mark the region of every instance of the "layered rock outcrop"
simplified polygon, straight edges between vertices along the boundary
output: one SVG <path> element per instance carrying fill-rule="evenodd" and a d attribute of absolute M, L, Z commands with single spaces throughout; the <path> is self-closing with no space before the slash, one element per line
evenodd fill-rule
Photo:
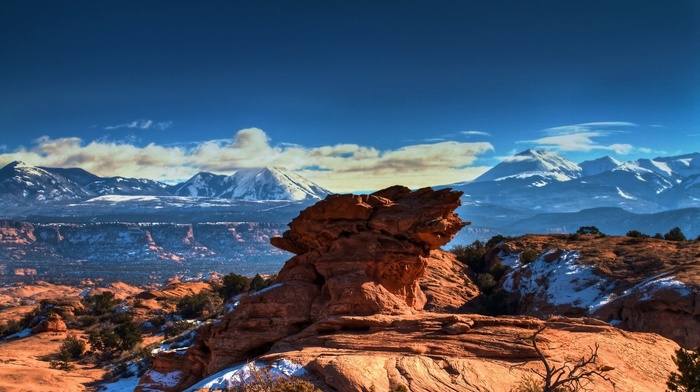
<path fill-rule="evenodd" d="M 152 374 L 180 369 L 181 375 L 175 389 L 180 388 L 230 365 L 267 352 L 279 340 L 299 332 L 313 323 L 330 316 L 387 314 L 392 315 L 408 315 L 423 308 L 427 300 L 419 285 L 419 280 L 425 272 L 431 251 L 449 242 L 456 232 L 465 225 L 453 211 L 460 203 L 461 193 L 448 190 L 435 191 L 428 188 L 412 192 L 408 188 L 396 186 L 370 195 L 333 195 L 303 211 L 290 224 L 290 230 L 270 241 L 274 246 L 297 254 L 284 265 L 273 285 L 265 290 L 240 298 L 238 307 L 218 322 L 200 329 L 198 339 L 186 355 L 166 354 L 156 360 Z M 143 383 L 153 382 L 147 372 Z"/>

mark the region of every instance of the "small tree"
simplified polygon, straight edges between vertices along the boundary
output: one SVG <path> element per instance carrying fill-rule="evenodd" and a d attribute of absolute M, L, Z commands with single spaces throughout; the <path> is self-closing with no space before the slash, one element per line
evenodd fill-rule
<path fill-rule="evenodd" d="M 679 227 L 673 227 L 668 233 L 664 234 L 664 239 L 672 241 L 686 241 L 686 238 Z"/>
<path fill-rule="evenodd" d="M 537 371 L 532 371 L 543 380 L 544 384 L 539 390 L 543 392 L 552 392 L 569 391 L 574 392 L 586 390 L 588 386 L 594 384 L 593 379 L 596 377 L 615 385 L 609 377 L 605 373 L 615 368 L 607 366 L 601 366 L 597 365 L 599 344 L 592 348 L 590 356 L 584 356 L 572 363 L 566 362 L 559 367 L 551 365 L 537 344 L 537 336 L 544 331 L 546 327 L 540 327 L 530 338 L 530 339 L 539 359 L 543 364 L 545 368 L 545 373 L 543 374 Z"/>
<path fill-rule="evenodd" d="M 247 292 L 251 287 L 251 279 L 245 276 L 240 275 L 233 273 L 231 273 L 223 277 L 223 286 L 219 290 L 219 295 L 226 300 L 230 299 L 234 297 L 239 294 Z"/>
<path fill-rule="evenodd" d="M 637 230 L 631 230 L 626 233 L 627 238 L 628 237 L 635 238 L 649 238 L 650 236 L 641 232 Z"/>
<path fill-rule="evenodd" d="M 595 226 L 581 226 L 576 232 L 576 234 L 587 234 L 600 235 L 602 234 L 599 229 Z"/>
<path fill-rule="evenodd" d="M 674 363 L 678 366 L 679 372 L 675 372 L 670 374 L 667 384 L 669 391 L 676 392 L 700 392 L 700 346 L 693 351 L 680 348 L 675 352 Z"/>
<path fill-rule="evenodd" d="M 220 297 L 213 293 L 200 292 L 200 293 L 183 297 L 177 304 L 177 309 L 183 318 L 190 319 L 214 314 L 219 311 L 220 306 L 222 305 L 222 301 Z"/>

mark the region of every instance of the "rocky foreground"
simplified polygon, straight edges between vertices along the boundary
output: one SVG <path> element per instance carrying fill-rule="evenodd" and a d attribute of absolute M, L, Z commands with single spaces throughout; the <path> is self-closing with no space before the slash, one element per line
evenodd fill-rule
<path fill-rule="evenodd" d="M 322 391 L 383 391 L 402 384 L 412 391 L 508 391 L 544 368 L 530 339 L 536 331 L 546 327 L 536 340 L 539 348 L 550 364 L 561 366 L 591 355 L 598 346 L 595 369 L 602 369 L 611 382 L 593 377 L 593 391 L 663 391 L 668 374 L 676 368 L 671 359 L 678 344 L 658 334 L 627 332 L 597 319 L 550 317 L 545 320 L 526 316 L 494 317 L 462 313 L 480 293 L 469 276 L 474 275 L 451 254 L 439 251 L 465 224 L 452 212 L 459 205 L 461 192 L 425 189 L 412 192 L 404 187 L 394 187 L 369 195 L 333 195 L 302 212 L 290 225 L 290 230 L 272 240 L 272 244 L 297 255 L 287 262 L 270 288 L 239 298 L 235 307 L 215 322 L 201 327 L 190 349 L 160 353 L 155 359 L 152 368 L 142 377 L 138 391 L 181 391 L 213 373 L 255 358 L 269 363 L 284 358 L 304 366 L 310 379 Z M 539 299 L 552 302 L 553 292 L 539 297 L 519 285 L 527 280 L 510 274 L 500 284 L 511 278 L 510 289 Z M 528 276 L 526 267 L 512 259 L 512 269 Z M 568 253 L 546 256 L 566 263 Z M 508 254 L 503 248 L 496 256 L 506 261 Z M 589 306 L 580 315 L 588 315 Z"/>

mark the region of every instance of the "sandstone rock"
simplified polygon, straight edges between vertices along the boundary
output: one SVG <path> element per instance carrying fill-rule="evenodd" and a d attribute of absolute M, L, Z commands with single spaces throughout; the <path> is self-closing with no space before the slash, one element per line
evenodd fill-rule
<path fill-rule="evenodd" d="M 50 332 L 63 332 L 67 331 L 67 326 L 59 315 L 55 313 L 48 315 L 48 317 L 40 322 L 34 327 L 31 329 L 31 333 L 35 334 L 39 333 Z"/>
<path fill-rule="evenodd" d="M 166 354 L 157 357 L 150 375 L 178 368 L 182 370 L 176 389 L 190 385 L 198 379 L 235 363 L 267 352 L 277 341 L 297 333 L 317 321 L 330 316 L 388 314 L 409 315 L 423 308 L 427 300 L 419 286 L 419 280 L 425 272 L 432 250 L 447 243 L 465 225 L 453 211 L 460 203 L 461 193 L 448 190 L 435 191 L 428 188 L 412 192 L 408 188 L 396 186 L 370 195 L 332 195 L 303 211 L 290 224 L 290 230 L 270 241 L 273 245 L 297 254 L 284 265 L 273 286 L 260 292 L 241 298 L 238 307 L 218 322 L 200 329 L 198 339 L 186 355 Z M 142 382 L 153 383 L 151 377 L 146 372 Z"/>

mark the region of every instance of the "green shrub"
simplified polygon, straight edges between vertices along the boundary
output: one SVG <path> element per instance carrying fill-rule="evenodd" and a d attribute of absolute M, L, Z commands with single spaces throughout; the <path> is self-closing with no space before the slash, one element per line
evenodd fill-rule
<path fill-rule="evenodd" d="M 245 276 L 240 275 L 233 273 L 231 273 L 223 277 L 222 287 L 219 288 L 219 293 L 224 300 L 230 299 L 238 295 L 249 291 L 251 287 L 251 279 Z"/>
<path fill-rule="evenodd" d="M 83 298 L 83 302 L 86 306 L 88 308 L 88 312 L 94 315 L 99 316 L 110 313 L 113 313 L 115 307 L 120 301 L 116 299 L 114 293 L 109 291 L 106 291 L 102 293 L 97 295 L 87 296 Z"/>
<path fill-rule="evenodd" d="M 533 249 L 526 249 L 521 253 L 520 257 L 520 261 L 524 264 L 528 264 L 536 260 L 539 255 L 538 252 Z"/>
<path fill-rule="evenodd" d="M 178 321 L 170 322 L 166 323 L 166 326 L 164 331 L 164 335 L 165 339 L 179 335 L 184 332 L 193 328 L 194 326 L 193 324 L 187 321 L 183 320 L 176 320 Z"/>
<path fill-rule="evenodd" d="M 86 328 L 95 325 L 99 322 L 99 317 L 92 315 L 84 315 L 79 317 L 77 321 L 79 326 L 83 328 Z"/>
<path fill-rule="evenodd" d="M 294 377 L 272 377 L 268 369 L 260 369 L 252 368 L 251 373 L 252 381 L 247 383 L 228 387 L 224 390 L 227 392 L 322 392 L 310 382 Z"/>
<path fill-rule="evenodd" d="M 628 237 L 635 238 L 649 238 L 650 236 L 641 232 L 637 230 L 631 230 L 626 233 L 627 238 Z"/>
<path fill-rule="evenodd" d="M 675 392 L 696 392 L 700 391 L 700 346 L 694 350 L 686 350 L 680 347 L 675 353 L 674 362 L 678 367 L 678 372 L 671 373 L 666 384 L 670 391 Z"/>
<path fill-rule="evenodd" d="M 686 241 L 686 238 L 679 227 L 673 227 L 668 233 L 664 234 L 664 239 L 672 241 Z"/>
<path fill-rule="evenodd" d="M 216 313 L 221 309 L 222 301 L 220 297 L 213 293 L 201 292 L 200 293 L 183 297 L 178 303 L 177 306 L 178 313 L 185 319 L 192 319 L 204 316 L 212 315 Z"/>
<path fill-rule="evenodd" d="M 80 358 L 84 354 L 86 350 L 86 344 L 84 340 L 79 339 L 73 334 L 69 334 L 66 338 L 62 343 L 59 350 L 59 357 L 62 359 L 66 358 L 75 360 Z"/>
<path fill-rule="evenodd" d="M 585 235 L 589 234 L 590 235 L 599 235 L 604 234 L 595 226 L 581 226 L 576 232 L 576 234 Z"/>
<path fill-rule="evenodd" d="M 477 285 L 481 292 L 488 294 L 492 292 L 497 285 L 497 283 L 494 278 L 490 273 L 482 273 L 477 275 Z"/>
<path fill-rule="evenodd" d="M 270 286 L 271 285 L 273 280 L 271 279 L 267 279 L 263 278 L 258 274 L 256 274 L 253 278 L 250 283 L 249 291 L 252 292 L 258 291 L 265 288 Z"/>

